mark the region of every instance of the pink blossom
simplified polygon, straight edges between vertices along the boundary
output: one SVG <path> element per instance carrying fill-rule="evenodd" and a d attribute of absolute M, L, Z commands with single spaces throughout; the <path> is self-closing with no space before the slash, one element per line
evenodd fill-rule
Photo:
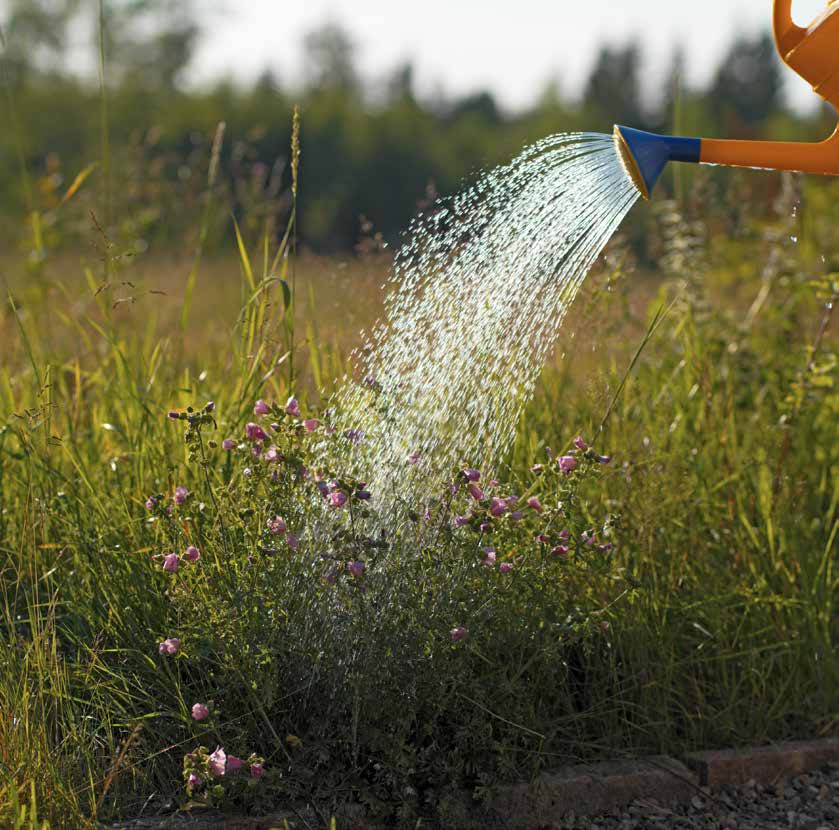
<path fill-rule="evenodd" d="M 222 448 L 227 451 L 233 450 L 236 446 L 236 441 L 232 438 L 227 438 L 222 441 Z"/>
<path fill-rule="evenodd" d="M 201 721 L 209 717 L 210 712 L 208 707 L 204 704 L 200 703 L 195 703 L 192 707 L 191 711 L 192 717 L 195 721 Z"/>
<path fill-rule="evenodd" d="M 496 563 L 497 559 L 497 555 L 495 549 L 491 547 L 484 548 L 485 557 L 482 561 L 482 565 L 489 567 L 493 567 Z"/>
<path fill-rule="evenodd" d="M 286 542 L 288 546 L 291 550 L 297 551 L 299 546 L 299 541 L 297 536 L 289 532 L 286 537 Z"/>
<path fill-rule="evenodd" d="M 318 429 L 319 423 L 318 419 L 307 419 L 303 421 L 303 425 L 306 433 L 311 433 Z"/>
<path fill-rule="evenodd" d="M 564 545 L 560 545 L 555 547 L 551 551 L 551 555 L 555 557 L 563 557 L 567 555 L 569 551 L 568 547 Z"/>
<path fill-rule="evenodd" d="M 225 776 L 227 756 L 223 748 L 218 746 L 214 752 L 208 757 L 208 766 L 211 774 L 215 777 Z"/>
<path fill-rule="evenodd" d="M 266 462 L 273 463 L 281 460 L 282 456 L 278 448 L 274 445 L 271 445 L 268 450 L 264 453 L 263 458 Z"/>
<path fill-rule="evenodd" d="M 153 496 L 148 498 L 144 504 L 145 508 L 150 511 L 154 510 L 157 504 L 157 499 Z"/>
<path fill-rule="evenodd" d="M 329 494 L 329 500 L 332 507 L 340 508 L 347 502 L 348 498 L 346 494 L 339 490 L 336 490 Z"/>
<path fill-rule="evenodd" d="M 250 766 L 250 774 L 252 778 L 257 779 L 261 778 L 264 774 L 264 767 L 262 763 L 252 763 Z"/>
<path fill-rule="evenodd" d="M 573 444 L 577 449 L 584 452 L 590 447 L 586 442 L 582 437 L 583 436 L 579 436 L 574 439 Z"/>
<path fill-rule="evenodd" d="M 175 553 L 168 553 L 164 558 L 163 570 L 169 573 L 173 573 L 177 572 L 179 565 L 179 556 Z"/>
<path fill-rule="evenodd" d="M 269 414 L 271 410 L 269 404 L 260 398 L 256 403 L 254 407 L 254 415 L 259 416 L 263 416 Z"/>
<path fill-rule="evenodd" d="M 365 570 L 365 563 L 358 561 L 349 563 L 348 568 L 349 573 L 355 578 L 360 578 L 363 574 Z"/>
<path fill-rule="evenodd" d="M 570 533 L 568 529 L 563 529 L 559 534 L 559 539 L 563 541 L 567 541 L 570 537 Z"/>
<path fill-rule="evenodd" d="M 486 534 L 492 532 L 492 525 L 489 523 L 481 523 L 480 528 L 481 533 Z"/>
<path fill-rule="evenodd" d="M 467 480 L 471 482 L 476 482 L 480 480 L 481 475 L 479 471 L 473 468 L 467 468 L 462 471 Z"/>
<path fill-rule="evenodd" d="M 227 760 L 226 771 L 229 773 L 237 772 L 241 770 L 244 764 L 243 759 L 231 754 L 227 756 Z"/>
<path fill-rule="evenodd" d="M 413 465 L 417 464 L 420 459 L 422 454 L 419 450 L 414 450 L 407 458 L 408 463 Z"/>
<path fill-rule="evenodd" d="M 359 489 L 355 494 L 356 498 L 362 501 L 371 501 L 372 495 L 369 490 L 363 489 Z"/>
<path fill-rule="evenodd" d="M 450 631 L 450 635 L 452 642 L 457 642 L 463 639 L 468 635 L 468 631 L 466 627 L 461 627 L 454 628 Z"/>
<path fill-rule="evenodd" d="M 285 408 L 285 412 L 290 415 L 295 417 L 299 417 L 300 413 L 299 404 L 298 400 L 293 396 L 288 399 Z"/>
<path fill-rule="evenodd" d="M 186 550 L 184 555 L 187 560 L 194 563 L 199 560 L 201 555 L 200 551 L 197 547 L 190 545 Z"/>
<path fill-rule="evenodd" d="M 191 790 L 193 790 L 201 785 L 201 779 L 195 772 L 191 772 L 189 776 L 187 782 L 187 787 Z"/>
<path fill-rule="evenodd" d="M 546 545 L 549 541 L 549 537 L 543 533 L 536 535 L 536 540 L 541 543 Z"/>
<path fill-rule="evenodd" d="M 174 655 L 180 650 L 181 642 L 179 638 L 168 638 L 159 644 L 158 650 L 161 655 Z"/>
<path fill-rule="evenodd" d="M 514 511 L 509 514 L 509 522 L 518 522 L 522 520 L 524 516 L 521 511 Z"/>
<path fill-rule="evenodd" d="M 491 515 L 498 517 L 506 513 L 508 509 L 506 501 L 504 499 L 497 497 L 493 497 L 491 501 L 490 508 Z"/>
<path fill-rule="evenodd" d="M 471 520 L 471 516 L 459 516 L 454 518 L 454 525 L 457 527 L 461 527 L 465 526 L 469 524 Z"/>
<path fill-rule="evenodd" d="M 534 464 L 530 469 L 531 472 L 536 475 L 541 475 L 544 470 L 544 466 L 541 464 Z"/>
<path fill-rule="evenodd" d="M 266 440 L 268 437 L 264 430 L 256 423 L 251 422 L 246 425 L 245 433 L 248 440 L 253 442 Z"/>
<path fill-rule="evenodd" d="M 595 460 L 602 465 L 606 465 L 610 464 L 612 460 L 610 456 L 602 455 L 596 455 Z"/>
<path fill-rule="evenodd" d="M 542 512 L 544 508 L 539 499 L 535 497 L 531 497 L 527 500 L 527 504 L 529 507 L 537 512 Z"/>
<path fill-rule="evenodd" d="M 189 493 L 188 489 L 182 486 L 180 486 L 175 489 L 174 498 L 175 503 L 179 506 L 183 505 L 185 503 Z"/>
<path fill-rule="evenodd" d="M 579 465 L 577 460 L 574 456 L 566 455 L 559 458 L 559 466 L 562 472 L 568 473 L 574 470 Z"/>
<path fill-rule="evenodd" d="M 271 519 L 269 519 L 267 525 L 270 532 L 276 535 L 279 535 L 285 532 L 287 527 L 285 521 L 278 515 Z"/>
<path fill-rule="evenodd" d="M 474 482 L 469 484 L 468 488 L 467 488 L 470 495 L 474 500 L 479 501 L 483 500 L 485 497 L 483 490 Z"/>
<path fill-rule="evenodd" d="M 513 569 L 513 564 L 505 562 L 499 566 L 499 570 L 501 574 L 509 574 Z"/>

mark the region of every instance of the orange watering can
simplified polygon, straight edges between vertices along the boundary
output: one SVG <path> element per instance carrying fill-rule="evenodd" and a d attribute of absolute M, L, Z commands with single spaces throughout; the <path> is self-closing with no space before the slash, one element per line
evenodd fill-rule
<path fill-rule="evenodd" d="M 615 141 L 625 168 L 643 197 L 647 200 L 668 162 L 675 161 L 833 175 L 839 175 L 839 126 L 831 138 L 819 143 L 722 140 L 662 136 L 622 126 L 615 126 Z M 811 84 L 818 95 L 839 109 L 839 0 L 829 0 L 827 10 L 805 29 L 793 23 L 791 12 L 792 0 L 774 0 L 774 34 L 779 53 L 784 61 Z"/>

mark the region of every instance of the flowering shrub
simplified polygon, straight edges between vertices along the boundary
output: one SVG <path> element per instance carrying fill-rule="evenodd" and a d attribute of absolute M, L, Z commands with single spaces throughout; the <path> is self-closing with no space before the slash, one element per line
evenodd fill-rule
<path fill-rule="evenodd" d="M 176 657 L 195 679 L 189 721 L 196 741 L 210 734 L 218 746 L 212 753 L 203 744 L 189 750 L 183 765 L 186 791 L 192 801 L 209 804 L 257 798 L 264 779 L 281 791 L 312 775 L 362 774 L 366 786 L 388 798 L 434 785 L 456 786 L 464 771 L 458 761 L 454 779 L 429 764 L 427 742 L 434 733 L 454 754 L 482 758 L 496 741 L 512 739 L 526 751 L 539 752 L 508 725 L 533 716 L 520 709 L 527 683 L 568 686 L 571 668 L 595 648 L 606 648 L 611 604 L 622 582 L 596 579 L 609 570 L 619 524 L 613 515 L 594 521 L 580 492 L 582 484 L 595 480 L 609 462 L 579 437 L 565 453 L 547 455 L 517 487 L 506 486 L 465 464 L 421 504 L 407 505 L 398 531 L 378 523 L 375 491 L 329 466 L 348 442 L 364 441 L 364 435 L 330 429 L 328 418 L 310 416 L 293 396 L 283 405 L 259 399 L 241 433 L 229 429 L 219 447 L 215 404 L 167 415 L 183 425 L 192 485 L 146 498 L 147 520 L 160 551 L 150 558 L 178 627 L 159 645 L 160 661 Z M 483 705 L 505 712 L 490 732 L 475 730 L 474 717 L 485 723 Z M 407 760 L 404 766 L 394 762 L 396 746 Z M 417 463 L 417 453 L 405 459 L 406 466 Z"/>

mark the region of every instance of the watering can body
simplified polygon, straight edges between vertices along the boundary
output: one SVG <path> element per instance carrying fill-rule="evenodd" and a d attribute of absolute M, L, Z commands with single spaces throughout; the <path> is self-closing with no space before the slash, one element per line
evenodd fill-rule
<path fill-rule="evenodd" d="M 644 198 L 649 198 L 655 184 L 669 161 L 683 161 L 708 164 L 791 171 L 839 176 L 839 129 L 826 141 L 816 143 L 749 141 L 710 139 L 691 139 L 657 135 L 616 125 L 615 132 L 616 145 L 627 172 Z M 810 83 L 817 94 L 839 110 L 839 0 L 830 0 L 828 7 L 808 28 L 795 25 L 791 14 L 792 0 L 774 0 L 774 34 L 779 53 L 784 62 Z"/>

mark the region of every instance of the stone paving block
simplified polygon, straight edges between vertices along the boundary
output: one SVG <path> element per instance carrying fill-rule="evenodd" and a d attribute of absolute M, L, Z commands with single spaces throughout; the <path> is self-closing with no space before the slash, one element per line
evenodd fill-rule
<path fill-rule="evenodd" d="M 491 810 L 510 828 L 541 828 L 554 826 L 565 815 L 573 811 L 577 816 L 602 814 L 626 805 L 639 798 L 654 799 L 662 804 L 689 799 L 696 793 L 698 782 L 696 775 L 679 761 L 665 756 L 656 756 L 641 761 L 611 762 L 569 767 L 552 774 L 543 776 L 533 783 L 514 785 L 500 788 L 492 801 Z"/>
<path fill-rule="evenodd" d="M 709 751 L 686 754 L 682 758 L 685 764 L 697 773 L 701 785 L 713 788 L 727 786 L 742 786 L 751 780 L 763 784 L 770 784 L 780 780 L 797 776 L 830 763 L 839 763 L 839 739 L 831 738 L 811 741 L 784 742 L 764 747 L 736 750 Z"/>

